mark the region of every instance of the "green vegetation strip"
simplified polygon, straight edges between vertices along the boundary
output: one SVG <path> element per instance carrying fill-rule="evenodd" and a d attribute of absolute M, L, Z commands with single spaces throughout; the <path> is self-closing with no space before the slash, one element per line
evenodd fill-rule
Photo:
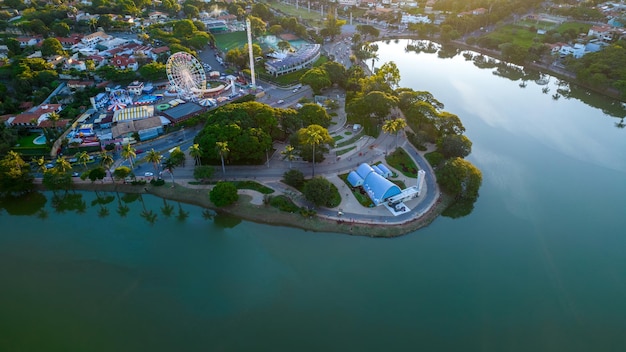
<path fill-rule="evenodd" d="M 335 145 L 335 148 L 340 148 L 346 146 L 355 142 L 360 138 L 360 132 L 350 138 L 343 141 Z"/>
<path fill-rule="evenodd" d="M 232 181 L 232 182 L 237 188 L 238 189 L 247 189 L 257 191 L 263 194 L 269 194 L 274 193 L 274 190 L 259 183 L 255 181 Z"/>
<path fill-rule="evenodd" d="M 357 147 L 355 146 L 351 146 L 351 147 L 337 151 L 336 154 L 338 156 L 342 155 L 350 151 L 355 149 Z"/>
<path fill-rule="evenodd" d="M 363 207 L 372 207 L 373 205 L 371 199 L 367 196 L 361 193 L 360 192 L 359 188 L 353 188 L 347 180 L 348 174 L 346 173 L 347 174 L 342 174 L 338 175 L 339 178 L 343 180 L 352 192 L 352 193 L 355 198 Z"/>
<path fill-rule="evenodd" d="M 408 177 L 415 178 L 417 174 L 418 168 L 413 159 L 402 149 L 398 148 L 392 153 L 386 157 L 386 162 L 392 167 L 400 171 L 404 175 Z"/>

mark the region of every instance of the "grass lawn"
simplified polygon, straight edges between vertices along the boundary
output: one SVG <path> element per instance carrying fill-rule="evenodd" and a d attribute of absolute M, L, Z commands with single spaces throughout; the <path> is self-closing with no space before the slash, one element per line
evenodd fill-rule
<path fill-rule="evenodd" d="M 238 47 L 243 47 L 247 42 L 247 36 L 245 30 L 240 32 L 234 32 L 214 34 L 215 39 L 217 47 L 226 52 L 226 48 L 229 50 Z"/>
<path fill-rule="evenodd" d="M 356 148 L 356 146 L 350 146 L 352 147 L 348 147 L 348 148 L 337 151 L 336 154 L 338 156 L 342 155 Z"/>
<path fill-rule="evenodd" d="M 486 35 L 488 37 L 498 41 L 502 43 L 512 43 L 516 44 L 525 48 L 530 48 L 533 43 L 533 38 L 538 37 L 537 32 L 532 32 L 526 27 L 515 25 L 506 25 L 493 32 Z"/>
<path fill-rule="evenodd" d="M 232 182 L 236 187 L 238 189 L 248 189 L 252 190 L 257 191 L 263 194 L 269 194 L 274 193 L 274 190 L 259 183 L 254 181 L 232 181 Z"/>
<path fill-rule="evenodd" d="M 38 145 L 34 144 L 34 140 L 41 134 L 29 134 L 19 139 L 18 140 L 16 146 L 18 146 L 24 148 L 34 148 L 45 147 L 45 145 Z"/>
<path fill-rule="evenodd" d="M 403 173 L 405 176 L 413 178 L 417 177 L 417 171 L 419 170 L 417 166 L 411 157 L 402 149 L 398 148 L 392 153 L 386 157 L 386 160 L 389 165 Z"/>
<path fill-rule="evenodd" d="M 578 22 L 565 22 L 558 26 L 556 30 L 560 33 L 564 32 L 570 29 L 574 29 L 575 30 L 579 33 L 583 33 L 587 34 L 592 25 L 590 24 Z"/>
<path fill-rule="evenodd" d="M 273 8 L 278 10 L 292 17 L 301 18 L 304 20 L 315 20 L 320 21 L 326 16 L 321 16 L 319 11 L 312 10 L 309 12 L 306 5 L 304 6 L 300 6 L 297 10 L 295 6 L 285 4 L 283 3 L 276 2 L 272 3 L 267 4 Z"/>
<path fill-rule="evenodd" d="M 334 141 L 336 142 L 344 138 L 342 135 L 335 135 L 333 138 Z"/>

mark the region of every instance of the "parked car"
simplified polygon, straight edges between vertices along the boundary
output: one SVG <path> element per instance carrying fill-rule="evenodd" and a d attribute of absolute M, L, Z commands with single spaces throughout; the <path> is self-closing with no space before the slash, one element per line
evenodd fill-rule
<path fill-rule="evenodd" d="M 283 104 L 285 101 L 282 99 L 279 100 L 275 103 L 279 104 Z"/>

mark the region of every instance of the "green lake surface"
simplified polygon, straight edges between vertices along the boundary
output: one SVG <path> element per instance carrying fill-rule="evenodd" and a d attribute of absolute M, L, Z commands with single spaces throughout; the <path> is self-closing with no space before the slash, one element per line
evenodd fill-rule
<path fill-rule="evenodd" d="M 483 184 L 472 214 L 459 219 L 440 218 L 426 228 L 396 239 L 376 239 L 269 226 L 224 217 L 206 218 L 201 208 L 167 201 L 174 209 L 170 218 L 162 214 L 163 200 L 148 195 L 135 200 L 115 195 L 79 193 L 80 200 L 64 210 L 49 192 L 44 207 L 31 215 L 20 215 L 11 207 L 0 211 L 0 351 L 542 351 L 626 351 L 626 129 L 618 127 L 625 111 L 621 104 L 549 77 L 523 73 L 527 87 L 520 87 L 520 73 L 512 69 L 480 68 L 461 55 L 406 52 L 407 41 L 380 43 L 378 64 L 395 60 L 403 77 L 400 85 L 430 92 L 452 113 L 460 116 L 474 145 L 470 160 L 483 171 Z M 119 203 L 130 208 L 125 218 L 117 213 Z M 153 224 L 145 220 L 151 212 L 157 217 Z"/>

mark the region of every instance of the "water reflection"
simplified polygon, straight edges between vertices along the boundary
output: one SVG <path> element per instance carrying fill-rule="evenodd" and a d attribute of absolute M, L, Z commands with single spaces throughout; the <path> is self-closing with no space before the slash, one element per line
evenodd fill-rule
<path fill-rule="evenodd" d="M 210 209 L 203 209 L 179 202 L 175 204 L 168 200 L 159 198 L 155 196 L 130 193 L 108 192 L 93 192 L 81 191 L 79 192 L 34 192 L 18 197 L 12 196 L 0 197 L 0 214 L 5 211 L 9 215 L 16 215 L 35 216 L 39 219 L 44 220 L 49 219 L 51 211 L 58 215 L 71 213 L 80 214 L 85 214 L 101 218 L 112 217 L 121 219 L 130 218 L 126 221 L 140 221 L 152 225 L 163 223 L 173 224 L 172 219 L 178 224 L 185 223 L 194 218 L 200 219 L 204 222 L 210 222 L 219 228 L 227 229 L 234 228 L 243 221 L 236 217 L 217 213 Z"/>
<path fill-rule="evenodd" d="M 536 70 L 513 64 L 507 63 L 479 53 L 465 50 L 466 51 L 457 51 L 454 55 L 461 54 L 465 61 L 472 61 L 475 66 L 481 69 L 494 69 L 491 74 L 514 81 L 520 81 L 519 88 L 527 88 L 529 80 L 540 86 L 546 86 L 550 84 L 553 77 L 547 74 Z M 607 115 L 620 118 L 626 117 L 626 106 L 618 100 L 588 91 L 587 89 L 561 79 L 555 79 L 554 84 L 557 88 L 557 93 L 550 95 L 553 100 L 557 100 L 561 98 L 569 99 L 573 98 L 581 101 L 587 105 L 600 109 Z M 405 48 L 407 52 L 412 51 L 418 53 L 422 52 L 427 53 L 437 53 L 440 58 L 448 58 L 454 51 L 425 40 L 420 41 L 409 41 Z M 551 86 L 541 88 L 542 93 L 547 94 L 551 92 Z M 620 124 L 615 127 L 622 128 Z"/>

